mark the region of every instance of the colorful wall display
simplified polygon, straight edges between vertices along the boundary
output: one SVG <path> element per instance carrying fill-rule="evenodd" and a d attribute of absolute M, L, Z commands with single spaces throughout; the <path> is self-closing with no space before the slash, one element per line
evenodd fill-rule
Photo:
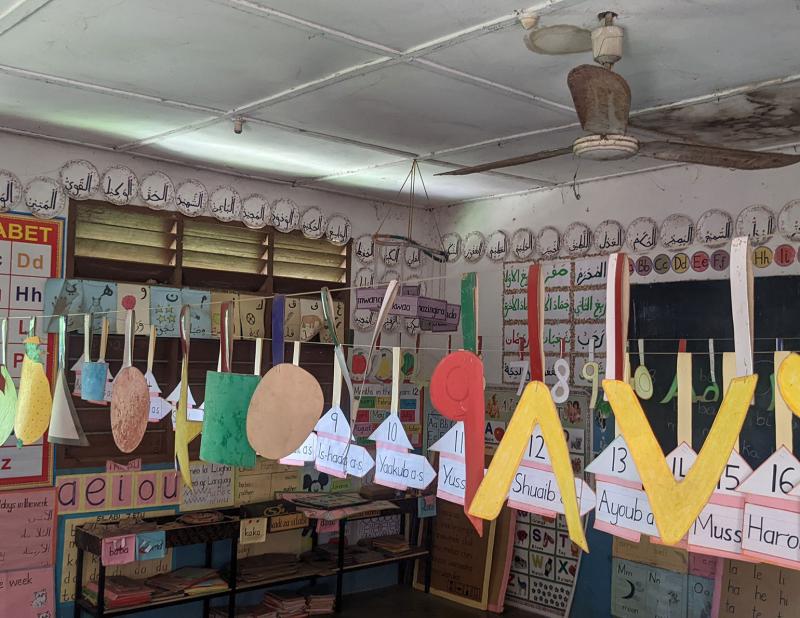
<path fill-rule="evenodd" d="M 391 383 L 368 383 L 364 385 L 353 433 L 359 444 L 365 445 L 369 444 L 368 438 L 389 415 L 391 402 Z M 422 448 L 424 400 L 420 393 L 421 389 L 415 384 L 405 383 L 400 385 L 398 415 L 409 440 L 414 448 Z"/>

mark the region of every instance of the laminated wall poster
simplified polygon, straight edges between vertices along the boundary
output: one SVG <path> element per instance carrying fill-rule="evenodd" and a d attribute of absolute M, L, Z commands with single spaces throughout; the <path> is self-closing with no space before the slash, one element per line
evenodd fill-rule
<path fill-rule="evenodd" d="M 45 285 L 48 278 L 61 277 L 63 273 L 62 254 L 64 228 L 62 220 L 43 220 L 32 217 L 2 214 L 0 218 L 0 288 L 6 293 L 0 294 L 0 317 L 12 315 L 24 316 L 43 315 Z M 13 435 L 0 446 L 0 488 L 46 485 L 51 483 L 51 469 L 52 447 L 43 439 L 18 449 Z M 24 340 L 27 335 L 27 321 L 11 318 L 9 322 L 8 370 L 18 385 L 24 354 Z M 55 349 L 55 335 L 45 335 L 44 325 L 39 325 L 36 333 L 43 338 L 42 349 L 46 357 L 45 366 L 49 380 L 53 378 L 53 355 L 49 352 Z"/>

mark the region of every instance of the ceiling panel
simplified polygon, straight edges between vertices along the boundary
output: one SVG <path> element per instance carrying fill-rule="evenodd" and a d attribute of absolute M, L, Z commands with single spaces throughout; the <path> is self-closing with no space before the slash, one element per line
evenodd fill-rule
<path fill-rule="evenodd" d="M 165 107 L 161 105 L 140 100 L 134 100 L 0 74 L 0 126 L 37 132 L 52 136 L 105 146 L 113 146 L 207 118 L 205 114 Z"/>
<path fill-rule="evenodd" d="M 225 121 L 201 130 L 169 137 L 159 142 L 136 150 L 143 153 L 181 159 L 191 163 L 206 163 L 243 172 L 249 172 L 282 179 L 297 179 L 322 176 L 348 170 L 398 160 L 399 156 L 343 143 L 328 141 L 252 122 L 246 123 L 242 134 L 237 135 L 233 132 L 231 123 Z"/>
<path fill-rule="evenodd" d="M 552 13 L 541 18 L 541 26 L 563 23 L 593 28 L 599 11 L 610 9 L 620 14 L 617 23 L 625 28 L 624 57 L 615 67 L 631 85 L 634 109 L 651 106 L 698 96 L 764 79 L 796 73 L 800 70 L 794 45 L 800 16 L 796 2 L 782 0 L 765 4 L 746 0 L 672 1 L 640 0 L 634 3 L 617 0 L 591 0 L 566 8 L 556 7 Z M 563 103 L 571 103 L 565 80 L 569 69 L 579 64 L 592 62 L 591 52 L 557 56 L 533 54 L 524 46 L 522 26 L 517 26 L 429 54 L 428 59 Z"/>
<path fill-rule="evenodd" d="M 513 0 L 438 0 L 434 2 L 427 0 L 370 0 L 366 2 L 348 1 L 330 2 L 287 0 L 257 0 L 257 3 L 314 22 L 323 24 L 344 32 L 399 50 L 404 50 L 444 36 L 512 13 L 523 7 L 525 3 Z"/>
<path fill-rule="evenodd" d="M 422 161 L 419 165 L 430 201 L 426 202 L 421 183 L 417 182 L 416 203 L 422 205 L 441 206 L 465 199 L 526 190 L 535 188 L 539 185 L 532 181 L 488 174 L 463 177 L 434 176 L 439 172 L 447 171 L 453 168 Z M 321 184 L 309 185 L 324 188 L 333 186 L 357 192 L 363 191 L 378 198 L 404 202 L 409 200 L 408 185 L 400 195 L 397 194 L 410 170 L 411 161 L 362 171 L 359 173 L 328 180 Z"/>
<path fill-rule="evenodd" d="M 229 109 L 377 57 L 371 53 L 325 37 L 309 35 L 307 31 L 289 27 L 207 0 L 130 0 L 119 2 L 83 0 L 55 0 L 0 38 L 0 62 L 16 67 L 195 104 Z"/>
<path fill-rule="evenodd" d="M 352 138 L 420 153 L 427 152 L 548 126 L 569 121 L 569 115 L 541 107 L 532 102 L 517 100 L 481 87 L 439 75 L 413 65 L 401 64 L 345 81 L 316 92 L 254 112 L 255 116 L 288 124 L 346 136 Z"/>

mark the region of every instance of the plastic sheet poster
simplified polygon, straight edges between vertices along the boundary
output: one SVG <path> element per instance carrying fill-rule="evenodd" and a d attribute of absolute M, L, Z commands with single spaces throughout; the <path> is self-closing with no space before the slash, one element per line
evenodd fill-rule
<path fill-rule="evenodd" d="M 391 400 L 391 383 L 385 384 L 371 384 L 367 383 L 364 387 L 353 433 L 359 445 L 372 445 L 367 439 L 389 415 Z M 405 383 L 400 385 L 400 398 L 398 415 L 409 440 L 414 448 L 422 448 L 424 400 L 421 394 L 421 389 L 415 384 Z"/>
<path fill-rule="evenodd" d="M 43 315 L 45 289 L 48 278 L 62 277 L 62 259 L 64 228 L 62 220 L 43 220 L 27 216 L 1 214 L 0 219 L 0 277 L 3 281 L 3 292 L 0 296 L 0 317 L 12 315 Z M 44 438 L 18 449 L 13 435 L 0 448 L 0 488 L 51 485 L 51 468 L 52 448 Z M 8 369 L 18 388 L 24 352 L 23 341 L 27 334 L 27 321 L 11 318 L 8 325 L 9 339 L 8 352 L 9 356 Z M 45 367 L 49 381 L 53 379 L 53 355 L 47 352 L 55 349 L 55 336 L 45 334 L 45 324 L 39 324 L 36 332 L 42 339 L 41 349 L 45 354 Z M 64 290 L 64 303 L 73 302 L 75 293 Z"/>

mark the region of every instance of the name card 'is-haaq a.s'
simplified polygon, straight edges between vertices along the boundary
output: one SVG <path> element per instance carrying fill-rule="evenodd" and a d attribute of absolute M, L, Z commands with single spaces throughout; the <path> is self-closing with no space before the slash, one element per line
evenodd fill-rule
<path fill-rule="evenodd" d="M 603 386 L 641 478 L 651 506 L 660 537 L 664 543 L 672 545 L 679 543 L 700 514 L 714 491 L 735 446 L 756 387 L 757 377 L 752 374 L 752 275 L 749 245 L 747 237 L 735 238 L 732 244 L 731 285 L 734 325 L 734 336 L 737 355 L 737 377 L 733 379 L 725 395 L 714 423 L 696 460 L 682 481 L 676 481 L 636 395 L 628 383 L 619 379 L 603 381 Z"/>

